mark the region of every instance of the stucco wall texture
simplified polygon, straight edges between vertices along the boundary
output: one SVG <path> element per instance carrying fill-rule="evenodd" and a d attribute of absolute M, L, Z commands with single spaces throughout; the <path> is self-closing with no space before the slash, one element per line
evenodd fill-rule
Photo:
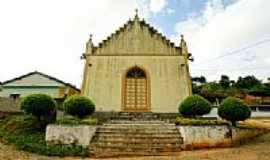
<path fill-rule="evenodd" d="M 149 88 L 150 102 L 150 107 L 152 112 L 178 112 L 178 103 L 189 95 L 189 91 L 187 87 L 188 83 L 183 75 L 184 75 L 185 69 L 180 64 L 185 62 L 181 56 L 164 56 L 146 57 L 138 56 L 130 58 L 129 56 L 112 56 L 108 57 L 104 56 L 96 56 L 91 58 L 91 62 L 92 66 L 88 69 L 89 81 L 86 86 L 90 88 L 87 89 L 87 95 L 95 102 L 97 111 L 121 111 L 122 101 L 122 86 L 125 76 L 126 71 L 132 67 L 137 66 L 145 70 L 150 89 Z"/>
<path fill-rule="evenodd" d="M 188 149 L 186 150 L 198 148 L 221 147 L 224 147 L 233 146 L 233 145 L 250 139 L 256 137 L 256 136 L 265 132 L 265 130 L 252 128 L 254 129 L 244 128 L 230 128 L 229 126 L 225 125 L 215 125 L 211 126 L 177 126 L 177 127 L 183 138 L 184 143 L 183 145 L 184 149 Z"/>
<path fill-rule="evenodd" d="M 146 72 L 148 85 L 149 86 L 148 90 L 150 98 L 148 98 L 148 104 L 150 104 L 150 112 L 159 112 L 163 113 L 178 112 L 178 104 L 185 98 L 191 94 L 191 86 L 188 63 L 189 55 L 186 44 L 182 36 L 181 42 L 178 46 L 166 39 L 166 37 L 159 33 L 155 29 L 135 15 L 134 19 L 129 21 L 122 27 L 102 42 L 96 47 L 92 44 L 92 36 L 86 44 L 86 51 L 83 57 L 86 59 L 82 89 L 82 94 L 89 97 L 95 102 L 97 111 L 121 111 L 123 99 L 122 91 L 124 86 L 122 85 L 124 78 L 126 72 L 133 67 L 138 67 Z"/>

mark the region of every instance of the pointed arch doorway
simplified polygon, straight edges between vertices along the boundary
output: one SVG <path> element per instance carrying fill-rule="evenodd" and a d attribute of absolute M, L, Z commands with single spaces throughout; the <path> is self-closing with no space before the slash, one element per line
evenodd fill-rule
<path fill-rule="evenodd" d="M 123 83 L 122 88 L 123 86 L 123 92 L 122 101 L 123 99 L 122 110 L 124 112 L 150 112 L 150 102 L 149 104 L 150 98 L 150 91 L 149 85 L 150 81 L 148 76 L 144 70 L 136 66 L 127 71 L 124 77 Z"/>

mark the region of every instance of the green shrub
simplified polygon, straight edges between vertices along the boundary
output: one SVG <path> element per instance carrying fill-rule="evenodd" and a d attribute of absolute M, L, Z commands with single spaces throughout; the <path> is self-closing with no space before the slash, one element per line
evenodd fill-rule
<path fill-rule="evenodd" d="M 192 96 L 187 97 L 181 104 L 180 103 L 179 110 L 180 114 L 184 116 L 185 117 L 192 117 L 201 116 L 205 114 L 208 114 L 211 110 L 211 105 L 207 100 L 200 96 L 196 95 Z"/>
<path fill-rule="evenodd" d="M 238 121 L 242 121 L 248 119 L 251 115 L 251 110 L 239 99 L 231 97 L 227 97 L 222 103 L 218 109 L 218 115 L 222 118 L 227 120 L 231 122 L 233 126 L 236 126 L 236 122 Z"/>
<path fill-rule="evenodd" d="M 82 124 L 93 125 L 97 125 L 99 121 L 98 120 L 97 118 L 87 117 L 89 118 L 86 118 L 82 120 L 81 121 Z"/>
<path fill-rule="evenodd" d="M 175 124 L 178 125 L 191 125 L 195 126 L 210 125 L 227 125 L 229 124 L 225 121 L 219 120 L 215 120 L 199 119 L 193 119 L 189 118 L 177 117 L 176 120 Z"/>
<path fill-rule="evenodd" d="M 85 148 L 81 146 L 75 146 L 57 145 L 51 146 L 46 144 L 44 131 L 42 132 L 33 129 L 33 125 L 31 128 L 31 124 L 36 124 L 37 120 L 35 117 L 28 116 L 24 116 L 20 115 L 21 116 L 13 116 L 9 117 L 2 123 L 0 123 L 0 141 L 3 141 L 9 144 L 13 144 L 17 149 L 39 154 L 50 156 L 88 156 L 89 154 L 89 148 Z M 12 127 L 13 124 L 16 127 Z"/>
<path fill-rule="evenodd" d="M 62 111 L 64 111 L 63 106 L 63 104 L 64 100 L 60 99 L 62 100 L 55 100 L 56 102 L 56 109 Z"/>
<path fill-rule="evenodd" d="M 10 132 L 15 132 L 19 134 L 19 133 L 26 132 L 33 132 L 38 131 L 40 130 L 39 126 L 39 122 L 38 122 L 37 118 L 31 115 L 14 115 L 5 119 L 2 124 L 1 127 L 6 130 Z"/>
<path fill-rule="evenodd" d="M 26 112 L 24 113 L 30 114 L 36 117 L 40 121 L 42 120 L 47 121 L 45 120 L 51 121 L 55 120 L 56 116 L 56 106 L 55 102 L 50 96 L 43 94 L 32 94 L 23 99 L 21 103 L 21 109 Z"/>
<path fill-rule="evenodd" d="M 94 113 L 95 109 L 95 105 L 94 104 L 89 98 L 77 95 L 73 96 L 72 96 L 65 100 L 64 105 L 64 111 L 68 114 L 75 116 L 79 118 L 83 118 Z"/>

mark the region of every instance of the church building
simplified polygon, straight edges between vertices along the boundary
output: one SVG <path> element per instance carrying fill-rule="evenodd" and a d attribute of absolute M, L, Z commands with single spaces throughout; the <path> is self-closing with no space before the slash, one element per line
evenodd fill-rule
<path fill-rule="evenodd" d="M 144 112 L 167 113 L 174 113 L 178 112 L 178 106 L 182 100 L 191 95 L 192 93 L 188 62 L 190 58 L 185 40 L 182 35 L 178 47 L 173 43 L 151 26 L 139 18 L 137 12 L 134 18 L 130 20 L 97 46 L 92 43 L 92 35 L 86 45 L 86 50 L 82 57 L 85 59 L 85 64 L 82 88 L 82 94 L 90 98 L 96 105 L 96 111 L 111 112 Z"/>

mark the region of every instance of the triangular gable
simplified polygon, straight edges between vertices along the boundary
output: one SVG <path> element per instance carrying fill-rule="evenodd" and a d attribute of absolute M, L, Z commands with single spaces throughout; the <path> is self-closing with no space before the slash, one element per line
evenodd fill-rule
<path fill-rule="evenodd" d="M 80 91 L 76 87 L 68 83 L 66 83 L 58 79 L 40 72 L 34 71 L 36 72 L 31 72 L 27 74 L 15 78 L 7 81 L 5 82 L 3 82 L 2 86 L 22 86 L 20 87 L 27 86 L 52 86 L 50 87 L 57 86 L 69 86 L 73 88 L 74 89 Z"/>
<path fill-rule="evenodd" d="M 96 47 L 94 53 L 96 55 L 180 55 L 181 51 L 179 47 L 176 47 L 174 43 L 171 42 L 164 36 L 155 29 L 148 24 L 144 20 L 140 20 L 136 15 L 133 21 L 130 20 L 122 27 L 105 40 Z"/>

